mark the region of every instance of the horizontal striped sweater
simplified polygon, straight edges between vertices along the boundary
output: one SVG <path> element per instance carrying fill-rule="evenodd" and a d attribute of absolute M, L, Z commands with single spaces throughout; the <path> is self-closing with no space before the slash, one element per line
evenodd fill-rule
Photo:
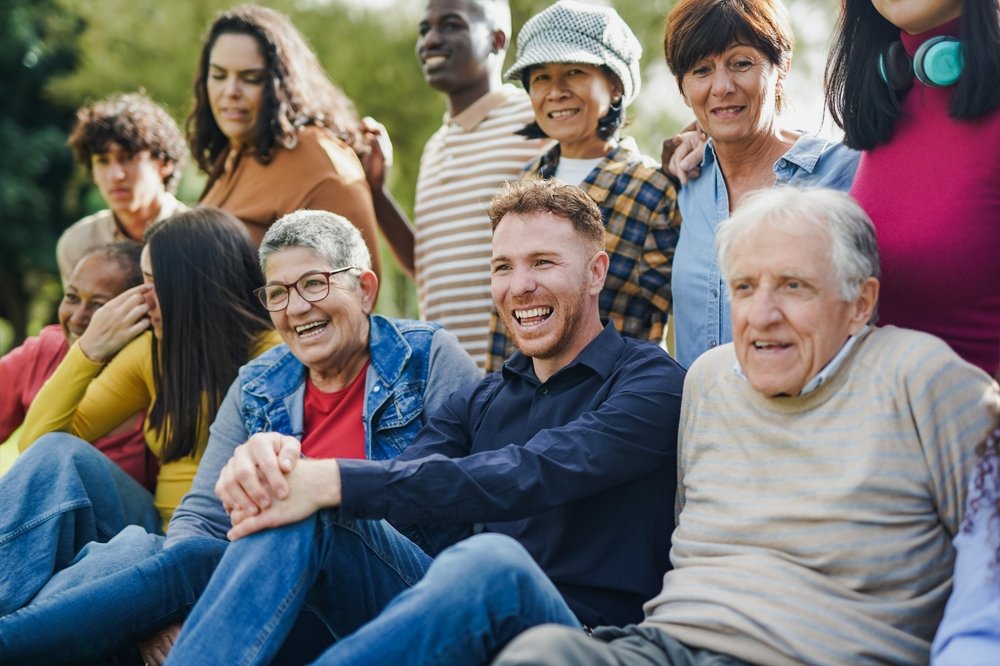
<path fill-rule="evenodd" d="M 825 384 L 805 397 L 767 399 L 736 374 L 733 344 L 711 350 L 694 362 L 685 382 L 679 437 L 678 518 L 671 554 L 674 569 L 665 575 L 663 591 L 645 605 L 646 621 L 688 645 L 731 655 L 753 663 L 780 664 L 924 663 L 950 589 L 954 555 L 951 541 L 960 523 L 968 474 L 975 460 L 975 448 L 991 425 L 987 403 L 997 386 L 984 372 L 961 360 L 945 343 L 926 334 L 890 327 L 867 332 Z"/>

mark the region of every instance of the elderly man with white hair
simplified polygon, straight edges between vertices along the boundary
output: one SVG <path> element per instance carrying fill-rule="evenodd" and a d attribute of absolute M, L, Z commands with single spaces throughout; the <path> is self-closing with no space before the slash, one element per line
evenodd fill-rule
<path fill-rule="evenodd" d="M 959 528 L 967 476 L 974 462 L 976 445 L 991 425 L 986 403 L 997 386 L 985 373 L 960 359 L 944 342 L 923 333 L 873 325 L 879 289 L 879 259 L 873 227 L 864 212 L 846 195 L 826 190 L 775 189 L 751 194 L 719 229 L 716 252 L 732 298 L 733 342 L 707 352 L 692 365 L 685 382 L 678 452 L 677 526 L 672 539 L 672 570 L 665 574 L 661 593 L 644 605 L 645 621 L 625 628 L 602 627 L 589 637 L 577 628 L 546 626 L 522 634 L 499 656 L 498 664 L 677 664 L 924 663 L 950 588 L 954 555 L 951 541 Z"/>

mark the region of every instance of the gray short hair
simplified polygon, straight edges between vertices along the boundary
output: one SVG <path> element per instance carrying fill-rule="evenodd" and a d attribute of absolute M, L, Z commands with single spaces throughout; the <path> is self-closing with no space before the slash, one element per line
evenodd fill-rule
<path fill-rule="evenodd" d="M 832 241 L 831 259 L 835 269 L 841 298 L 849 303 L 858 298 L 862 282 L 871 277 L 880 278 L 880 262 L 874 227 L 869 217 L 855 200 L 843 192 L 820 188 L 802 189 L 786 186 L 753 191 L 741 199 L 737 209 L 718 229 L 716 235 L 716 249 L 717 261 L 724 277 L 728 283 L 729 255 L 736 240 L 767 222 L 786 228 L 810 224 L 828 232 Z"/>
<path fill-rule="evenodd" d="M 371 259 L 369 251 L 358 229 L 344 217 L 328 211 L 312 210 L 298 210 L 283 216 L 266 231 L 259 248 L 259 259 L 262 272 L 266 272 L 266 264 L 270 256 L 283 249 L 297 247 L 311 249 L 327 259 L 333 269 L 351 265 L 363 271 L 371 269 Z"/>

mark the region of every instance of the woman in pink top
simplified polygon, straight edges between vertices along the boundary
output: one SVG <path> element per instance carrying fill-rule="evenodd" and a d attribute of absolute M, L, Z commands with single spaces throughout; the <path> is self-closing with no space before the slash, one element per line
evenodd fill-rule
<path fill-rule="evenodd" d="M 0 359 L 0 442 L 4 442 L 17 431 L 37 393 L 65 356 L 71 344 L 81 336 L 88 326 L 93 313 L 105 303 L 124 291 L 142 282 L 139 260 L 142 244 L 120 241 L 101 246 L 88 252 L 77 262 L 70 275 L 58 311 L 58 324 L 48 326 Z M 94 445 L 137 481 L 150 490 L 154 487 L 158 466 L 156 458 L 148 453 L 142 430 L 142 415 L 138 413 L 105 436 L 95 440 Z"/>
<path fill-rule="evenodd" d="M 996 0 L 924 0 L 916 3 L 887 0 L 847 0 L 827 68 L 827 103 L 835 120 L 845 129 L 845 144 L 863 151 L 851 192 L 870 215 L 878 232 L 883 271 L 879 322 L 926 331 L 944 339 L 965 359 L 993 374 L 1000 363 L 1000 281 L 1000 182 L 995 169 L 1000 149 L 1000 21 Z"/>

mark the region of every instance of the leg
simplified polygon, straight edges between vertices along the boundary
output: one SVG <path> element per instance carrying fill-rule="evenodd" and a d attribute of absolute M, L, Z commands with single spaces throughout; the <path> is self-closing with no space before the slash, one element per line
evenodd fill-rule
<path fill-rule="evenodd" d="M 546 625 L 529 630 L 510 643 L 494 662 L 492 666 L 576 666 L 580 664 L 591 666 L 750 666 L 740 660 L 730 656 L 684 645 L 660 629 L 652 626 L 632 625 L 624 628 L 604 627 L 596 629 L 592 638 L 582 632 L 555 625 Z"/>
<path fill-rule="evenodd" d="M 160 518 L 154 507 L 151 494 L 89 444 L 64 433 L 52 433 L 41 438 L 19 458 L 12 469 L 0 481 L 0 594 L 0 616 L 6 615 L 23 606 L 38 592 L 54 573 L 69 564 L 85 544 L 91 541 L 106 541 L 130 524 L 138 525 L 149 531 L 160 531 Z"/>
<path fill-rule="evenodd" d="M 379 616 L 331 648 L 315 664 L 388 664 L 485 664 L 509 641 L 526 629 L 542 623 L 559 623 L 573 627 L 581 626 L 552 583 L 518 542 L 503 535 L 483 534 L 466 540 L 444 551 L 433 563 L 424 578 L 415 586 L 399 594 Z"/>
<path fill-rule="evenodd" d="M 277 652 L 308 599 L 310 606 L 337 636 L 345 636 L 376 615 L 396 594 L 418 582 L 431 562 L 429 556 L 383 521 L 342 521 L 336 511 L 326 510 L 298 523 L 250 535 L 231 544 L 199 603 L 195 606 L 170 654 L 170 664 L 247 664 L 268 663 Z"/>
<path fill-rule="evenodd" d="M 136 530 L 125 530 L 119 537 L 62 572 L 30 604 L 16 612 L 0 619 L 0 663 L 79 663 L 97 659 L 119 649 L 133 645 L 153 631 L 183 619 L 200 595 L 227 546 L 227 542 L 209 537 L 191 537 L 162 548 L 163 538 Z M 156 550 L 153 555 L 143 558 L 143 554 Z"/>

